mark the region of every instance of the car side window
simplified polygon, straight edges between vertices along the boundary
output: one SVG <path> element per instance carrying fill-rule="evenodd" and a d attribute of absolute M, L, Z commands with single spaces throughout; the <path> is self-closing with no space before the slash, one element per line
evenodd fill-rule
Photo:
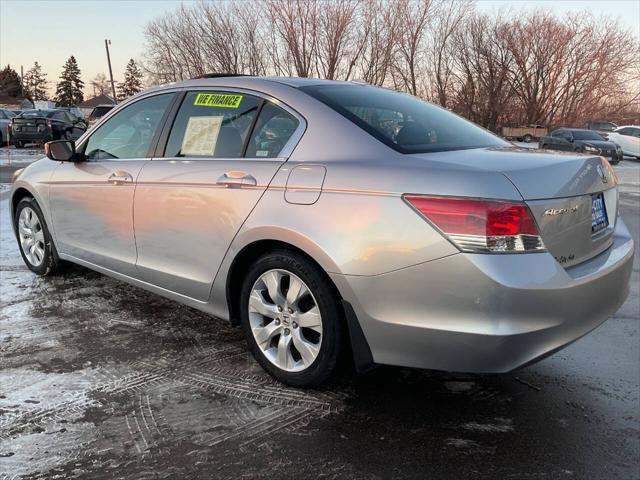
<path fill-rule="evenodd" d="M 570 141 L 573 137 L 572 133 L 568 131 L 565 130 L 561 132 L 559 136 L 564 139 Z"/>
<path fill-rule="evenodd" d="M 271 158 L 279 157 L 278 156 L 298 127 L 299 123 L 298 119 L 283 109 L 267 101 L 261 111 L 247 148 L 246 157 Z"/>
<path fill-rule="evenodd" d="M 559 137 L 561 136 L 561 132 L 560 130 L 556 130 L 550 133 L 551 137 Z"/>
<path fill-rule="evenodd" d="M 5 115 L 4 111 L 0 110 L 0 119 L 6 119 L 8 118 L 6 114 Z"/>
<path fill-rule="evenodd" d="M 246 139 L 250 131 L 262 100 L 250 95 L 221 91 L 199 91 L 187 93 L 179 110 L 170 133 L 164 156 L 169 158 L 176 157 L 235 158 L 242 157 Z"/>
<path fill-rule="evenodd" d="M 615 132 L 621 135 L 628 136 L 632 135 L 632 129 L 630 128 L 623 128 L 618 130 Z"/>
<path fill-rule="evenodd" d="M 86 142 L 84 152 L 86 159 L 90 161 L 146 158 L 161 120 L 170 104 L 174 93 L 158 95 L 140 100 L 128 106 L 109 119 L 96 130 Z"/>

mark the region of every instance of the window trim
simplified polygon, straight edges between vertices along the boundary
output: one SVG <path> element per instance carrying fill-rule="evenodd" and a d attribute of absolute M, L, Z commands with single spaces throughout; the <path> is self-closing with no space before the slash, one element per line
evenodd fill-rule
<path fill-rule="evenodd" d="M 180 89 L 169 89 L 165 90 L 157 90 L 145 95 L 138 97 L 131 101 L 119 105 L 107 112 L 99 121 L 96 126 L 85 132 L 76 142 L 76 152 L 83 156 L 81 161 L 94 163 L 101 162 L 116 162 L 136 159 L 111 159 L 87 160 L 84 154 L 86 146 L 90 138 L 101 128 L 108 122 L 110 118 L 119 112 L 141 101 L 160 95 L 172 94 L 173 96 L 159 123 L 158 127 L 151 141 L 148 151 L 143 158 L 147 160 L 151 159 L 156 149 L 157 144 L 166 122 L 176 102 L 176 98 L 180 96 L 175 94 L 180 93 Z"/>
<path fill-rule="evenodd" d="M 224 86 L 214 86 L 208 85 L 200 88 L 195 88 L 191 86 L 181 88 L 180 100 L 176 104 L 175 110 L 171 109 L 171 115 L 165 123 L 152 159 L 154 161 L 184 161 L 188 160 L 201 161 L 241 161 L 245 160 L 258 161 L 273 161 L 277 159 L 288 159 L 306 131 L 307 125 L 306 119 L 298 112 L 282 101 L 268 94 L 258 91 L 249 89 Z M 241 157 L 169 157 L 164 156 L 169 137 L 179 110 L 187 94 L 193 92 L 206 92 L 208 91 L 236 93 L 250 95 L 262 100 L 255 117 L 244 145 Z M 261 157 L 246 157 L 248 142 L 252 135 L 260 113 L 266 102 L 270 102 L 295 117 L 299 121 L 298 126 L 277 156 L 269 158 Z"/>

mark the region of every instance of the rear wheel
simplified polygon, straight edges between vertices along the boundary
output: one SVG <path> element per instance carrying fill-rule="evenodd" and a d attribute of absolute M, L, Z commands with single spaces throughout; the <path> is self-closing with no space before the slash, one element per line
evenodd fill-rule
<path fill-rule="evenodd" d="M 526 134 L 523 139 L 525 143 L 531 143 L 533 140 L 533 136 L 529 134 Z"/>
<path fill-rule="evenodd" d="M 15 229 L 17 233 L 19 246 L 22 258 L 28 268 L 37 275 L 44 276 L 54 273 L 59 269 L 60 262 L 42 213 L 36 201 L 30 197 L 26 197 L 19 201 L 14 217 Z"/>
<path fill-rule="evenodd" d="M 14 144 L 16 148 L 24 148 L 24 142 L 22 141 L 15 141 Z"/>
<path fill-rule="evenodd" d="M 241 298 L 241 322 L 249 348 L 260 365 L 276 379 L 290 385 L 299 386 L 316 386 L 327 380 L 335 369 L 341 354 L 343 339 L 343 323 L 337 297 L 324 273 L 313 263 L 301 255 L 289 251 L 281 250 L 262 256 L 251 266 L 242 285 Z"/>

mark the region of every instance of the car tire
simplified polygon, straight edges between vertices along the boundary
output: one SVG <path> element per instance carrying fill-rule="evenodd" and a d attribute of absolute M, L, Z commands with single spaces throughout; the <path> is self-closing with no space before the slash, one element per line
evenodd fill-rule
<path fill-rule="evenodd" d="M 531 143 L 533 140 L 533 136 L 529 134 L 527 134 L 523 137 L 523 141 L 526 143 Z"/>
<path fill-rule="evenodd" d="M 21 255 L 26 265 L 31 271 L 40 276 L 47 276 L 60 270 L 61 262 L 40 208 L 37 202 L 32 197 L 24 197 L 17 205 L 14 217 L 14 225 Z"/>
<path fill-rule="evenodd" d="M 15 141 L 14 143 L 15 147 L 19 149 L 24 148 L 24 142 L 20 141 Z"/>
<path fill-rule="evenodd" d="M 540 144 L 539 148 L 542 149 L 546 149 L 547 147 L 547 145 L 545 144 Z"/>
<path fill-rule="evenodd" d="M 300 254 L 286 250 L 279 250 L 261 256 L 249 268 L 242 284 L 240 295 L 240 319 L 249 349 L 262 368 L 276 379 L 288 385 L 310 387 L 319 385 L 326 381 L 335 370 L 342 353 L 344 334 L 343 314 L 337 294 L 325 273 L 314 263 Z"/>

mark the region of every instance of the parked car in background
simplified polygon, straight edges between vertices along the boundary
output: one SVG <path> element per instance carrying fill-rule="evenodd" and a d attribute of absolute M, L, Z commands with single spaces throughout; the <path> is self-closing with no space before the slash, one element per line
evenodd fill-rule
<path fill-rule="evenodd" d="M 599 155 L 607 157 L 612 164 L 616 164 L 623 159 L 623 153 L 621 148 L 613 142 L 606 140 L 598 133 L 592 130 L 569 128 L 561 128 L 553 131 L 550 135 L 543 137 L 540 141 L 540 149 L 546 149 L 568 151 Z"/>
<path fill-rule="evenodd" d="M 11 120 L 11 125 L 10 130 L 12 143 L 17 147 L 21 148 L 28 143 L 43 143 L 48 141 L 65 139 L 70 140 L 76 140 L 88 129 L 84 121 L 77 118 L 66 111 L 57 109 L 47 109 L 45 110 L 26 110 Z"/>
<path fill-rule="evenodd" d="M 602 134 L 605 139 L 607 139 L 607 134 L 619 127 L 614 122 L 604 121 L 592 121 L 590 122 L 586 122 L 584 128 L 590 130 L 596 131 Z"/>
<path fill-rule="evenodd" d="M 548 134 L 548 129 L 540 125 L 529 125 L 531 126 L 509 127 L 502 127 L 502 136 L 509 140 L 514 140 L 523 141 L 527 143 L 537 140 Z"/>
<path fill-rule="evenodd" d="M 12 110 L 0 109 L 0 147 L 5 146 L 10 136 L 9 131 L 9 127 L 11 119 L 16 116 Z"/>
<path fill-rule="evenodd" d="M 624 155 L 635 157 L 640 160 L 640 126 L 633 125 L 629 126 L 623 126 L 619 127 L 608 135 L 608 139 L 621 147 Z"/>
<path fill-rule="evenodd" d="M 66 111 L 76 118 L 80 120 L 86 124 L 86 121 L 82 112 L 78 107 L 56 107 L 55 109 L 59 110 L 63 110 Z"/>
<path fill-rule="evenodd" d="M 107 105 L 102 105 L 96 106 L 88 116 L 87 119 L 88 127 L 91 127 L 106 114 L 113 109 L 116 105 L 111 105 L 105 104 Z"/>
<path fill-rule="evenodd" d="M 283 382 L 300 386 L 318 385 L 332 375 L 343 353 L 351 352 L 357 368 L 364 371 L 375 363 L 463 372 L 507 372 L 547 356 L 593 330 L 618 309 L 628 296 L 635 244 L 618 211 L 618 190 L 613 168 L 597 153 L 589 156 L 519 148 L 448 111 L 412 96 L 368 85 L 311 79 L 239 77 L 192 80 L 153 88 L 125 102 L 76 143 L 62 140 L 44 145 L 47 156 L 23 169 L 13 183 L 10 206 L 16 236 L 25 265 L 38 276 L 51 273 L 64 261 L 74 262 L 205 311 L 242 327 L 250 350 L 264 369 Z"/>

